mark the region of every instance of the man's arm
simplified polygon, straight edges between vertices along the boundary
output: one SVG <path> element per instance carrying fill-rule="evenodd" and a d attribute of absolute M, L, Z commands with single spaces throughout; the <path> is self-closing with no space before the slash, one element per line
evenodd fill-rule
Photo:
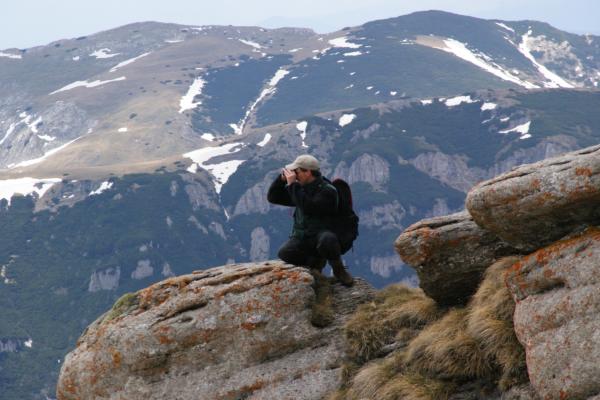
<path fill-rule="evenodd" d="M 337 202 L 337 193 L 334 189 L 327 186 L 321 190 L 313 197 L 308 196 L 300 184 L 295 182 L 287 186 L 287 191 L 289 194 L 291 201 L 306 214 L 317 215 L 331 215 L 336 212 Z"/>
<path fill-rule="evenodd" d="M 286 206 L 293 206 L 295 205 L 292 201 L 288 192 L 285 187 L 286 183 L 282 178 L 281 175 L 278 175 L 269 188 L 267 196 L 267 200 L 271 203 Z"/>

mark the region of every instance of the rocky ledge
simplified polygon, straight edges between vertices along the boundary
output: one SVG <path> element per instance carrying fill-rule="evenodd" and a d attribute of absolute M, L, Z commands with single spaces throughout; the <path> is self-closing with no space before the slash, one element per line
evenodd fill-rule
<path fill-rule="evenodd" d="M 396 248 L 403 260 L 414 267 L 420 275 L 422 289 L 441 306 L 453 305 L 462 293 L 467 300 L 478 284 L 476 274 L 487 269 L 499 257 L 512 254 L 517 256 L 505 273 L 506 286 L 514 302 L 514 316 L 509 319 L 517 338 L 525 350 L 528 378 L 534 390 L 529 398 L 558 399 L 600 399 L 600 393 L 600 294 L 600 168 L 600 146 L 595 146 L 533 164 L 521 166 L 490 180 L 479 183 L 468 193 L 465 212 L 420 222 L 408 228 L 396 241 Z"/>
<path fill-rule="evenodd" d="M 357 305 L 370 299 L 374 291 L 365 281 L 358 279 L 351 289 L 337 284 L 331 285 L 333 291 L 332 304 L 335 320 L 324 329 L 311 325 L 312 306 L 315 300 L 314 279 L 305 268 L 275 262 L 228 265 L 165 280 L 136 293 L 123 296 L 112 309 L 89 326 L 63 364 L 57 388 L 58 400 L 111 399 L 319 399 L 339 387 L 341 362 L 345 354 L 342 327 Z"/>

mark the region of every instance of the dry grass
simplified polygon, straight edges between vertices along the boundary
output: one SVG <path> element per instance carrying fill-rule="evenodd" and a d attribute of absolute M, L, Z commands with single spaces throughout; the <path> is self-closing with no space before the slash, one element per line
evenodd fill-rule
<path fill-rule="evenodd" d="M 469 303 L 467 319 L 467 332 L 481 344 L 482 351 L 487 359 L 498 366 L 501 372 L 499 384 L 500 389 L 504 391 L 513 386 L 528 381 L 527 376 L 524 349 L 517 339 L 513 327 L 513 317 L 515 305 L 504 282 L 505 271 L 520 259 L 517 257 L 507 257 L 490 266 L 485 274 L 484 279 L 478 290 Z"/>
<path fill-rule="evenodd" d="M 409 344 L 406 355 L 405 362 L 408 368 L 426 375 L 442 379 L 468 379 L 491 376 L 492 366 L 486 358 L 480 347 L 480 343 L 466 331 L 468 311 L 464 309 L 452 309 L 442 319 L 428 326 Z"/>
<path fill-rule="evenodd" d="M 350 360 L 343 370 L 344 387 L 329 400 L 363 400 L 367 399 L 388 400 L 445 400 L 465 381 L 495 382 L 502 391 L 527 381 L 524 352 L 515 335 L 512 320 L 515 305 L 504 283 L 504 272 L 519 259 L 508 256 L 489 267 L 477 292 L 465 308 L 446 310 L 445 315 L 419 290 L 396 285 L 381 291 L 373 302 L 360 307 L 346 326 Z M 384 345 L 394 342 L 407 343 L 382 360 L 373 360 Z"/>
<path fill-rule="evenodd" d="M 312 305 L 311 324 L 316 327 L 322 328 L 331 324 L 335 318 L 333 308 L 333 290 L 330 281 L 322 274 L 319 271 L 309 270 L 314 279 L 313 289 L 315 290 L 315 299 Z"/>
<path fill-rule="evenodd" d="M 405 342 L 413 338 L 421 328 L 439 317 L 440 311 L 433 300 L 425 296 L 421 289 L 414 289 L 401 285 L 392 285 L 378 293 L 372 302 L 360 306 L 346 326 L 346 335 L 349 346 L 349 357 L 356 362 L 363 363 L 378 355 L 382 347 L 399 340 Z"/>

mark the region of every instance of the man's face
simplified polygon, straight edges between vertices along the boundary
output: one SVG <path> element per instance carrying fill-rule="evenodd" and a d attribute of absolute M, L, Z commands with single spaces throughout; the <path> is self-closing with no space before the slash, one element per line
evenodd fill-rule
<path fill-rule="evenodd" d="M 312 176 L 310 171 L 306 170 L 303 170 L 299 168 L 294 170 L 296 174 L 297 181 L 302 185 L 309 183 Z"/>

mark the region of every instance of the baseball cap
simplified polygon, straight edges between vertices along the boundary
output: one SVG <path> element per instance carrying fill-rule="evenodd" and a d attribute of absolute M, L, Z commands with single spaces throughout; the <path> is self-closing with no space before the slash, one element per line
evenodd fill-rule
<path fill-rule="evenodd" d="M 310 170 L 320 170 L 319 161 L 315 157 L 305 154 L 307 155 L 301 155 L 296 158 L 293 163 L 286 165 L 285 168 L 289 170 L 293 170 L 299 168 Z"/>

